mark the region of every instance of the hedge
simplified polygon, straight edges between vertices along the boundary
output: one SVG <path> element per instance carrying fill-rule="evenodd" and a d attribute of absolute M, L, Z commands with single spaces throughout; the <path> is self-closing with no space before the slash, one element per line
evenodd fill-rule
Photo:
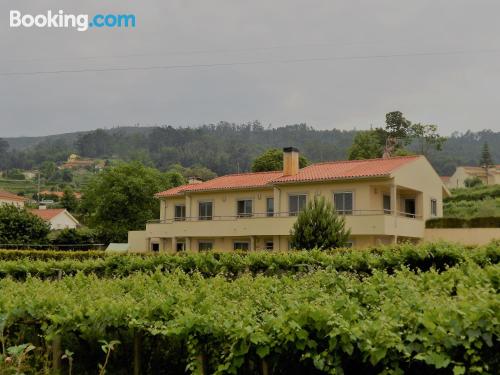
<path fill-rule="evenodd" d="M 426 228 L 500 228 L 500 217 L 478 217 L 467 219 L 461 218 L 447 217 L 438 218 L 430 219 L 426 221 Z"/>

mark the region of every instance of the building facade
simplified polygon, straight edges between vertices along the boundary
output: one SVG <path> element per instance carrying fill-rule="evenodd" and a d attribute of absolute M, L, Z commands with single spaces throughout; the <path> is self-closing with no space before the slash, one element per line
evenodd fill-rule
<path fill-rule="evenodd" d="M 50 224 L 50 229 L 53 230 L 71 229 L 75 229 L 80 226 L 78 220 L 71 215 L 66 209 L 48 209 L 42 207 L 38 209 L 31 209 L 30 212 L 35 215 L 39 217 L 45 221 Z"/>
<path fill-rule="evenodd" d="M 287 147 L 284 151 L 284 166 L 283 171 L 226 175 L 204 182 L 184 185 L 157 194 L 161 207 L 160 219 L 147 223 L 146 230 L 129 232 L 130 250 L 134 252 L 156 251 L 173 253 L 181 251 L 281 250 L 289 250 L 289 235 L 298 213 L 315 197 L 323 197 L 333 203 L 336 210 L 345 217 L 346 225 L 351 231 L 350 245 L 358 247 L 407 241 L 419 241 L 424 237 L 425 222 L 428 218 L 442 216 L 442 200 L 449 192 L 424 156 L 414 156 L 380 159 L 318 163 L 299 169 L 297 149 Z"/>
<path fill-rule="evenodd" d="M 467 179 L 478 178 L 481 180 L 484 185 L 491 185 L 500 184 L 500 165 L 494 165 L 487 168 L 482 167 L 462 166 L 457 167 L 453 175 L 447 179 L 446 186 L 450 189 L 457 188 L 461 188 L 465 187 L 465 182 Z"/>
<path fill-rule="evenodd" d="M 26 200 L 26 198 L 16 195 L 12 193 L 0 190 L 0 205 L 4 204 L 8 204 L 13 205 L 19 207 L 24 207 Z"/>

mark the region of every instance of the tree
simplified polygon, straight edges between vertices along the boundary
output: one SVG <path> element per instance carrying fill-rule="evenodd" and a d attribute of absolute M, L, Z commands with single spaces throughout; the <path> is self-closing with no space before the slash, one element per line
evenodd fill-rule
<path fill-rule="evenodd" d="M 483 183 L 481 179 L 479 177 L 475 176 L 476 177 L 469 177 L 464 180 L 464 183 L 465 187 L 470 188 L 483 185 Z"/>
<path fill-rule="evenodd" d="M 0 155 L 2 155 L 8 151 L 9 147 L 9 143 L 5 140 L 1 138 L 0 139 Z"/>
<path fill-rule="evenodd" d="M 423 155 L 427 155 L 429 150 L 431 147 L 437 150 L 437 151 L 441 151 L 446 139 L 438 134 L 438 129 L 437 125 L 429 124 L 422 124 L 418 123 L 411 125 L 409 134 L 408 135 L 410 139 L 416 142 L 419 154 Z"/>
<path fill-rule="evenodd" d="M 47 236 L 50 231 L 50 226 L 42 219 L 32 214 L 24 208 L 20 208 L 13 205 L 0 205 L 0 243 L 7 244 L 29 244 L 42 243 L 46 242 Z"/>
<path fill-rule="evenodd" d="M 276 171 L 283 170 L 283 152 L 278 149 L 269 149 L 263 153 L 254 160 L 252 164 L 252 171 L 255 172 Z M 310 162 L 303 156 L 299 154 L 299 167 L 302 168 L 306 167 Z"/>
<path fill-rule="evenodd" d="M 174 164 L 169 168 L 169 172 L 176 172 L 180 174 L 187 179 L 193 177 L 205 181 L 215 178 L 217 174 L 208 168 L 204 167 L 200 165 L 195 165 L 191 167 L 184 167 L 179 164 Z"/>
<path fill-rule="evenodd" d="M 78 229 L 68 228 L 57 232 L 54 239 L 51 241 L 53 244 L 62 245 L 74 244 L 78 245 L 87 244 L 92 244 L 96 242 L 96 235 L 94 231 L 87 229 Z"/>
<path fill-rule="evenodd" d="M 367 131 L 362 131 L 357 134 L 354 139 L 353 143 L 348 151 L 348 160 L 371 159 L 378 158 L 382 157 L 383 147 L 381 144 L 380 139 L 377 133 L 372 130 Z"/>
<path fill-rule="evenodd" d="M 159 203 L 154 194 L 180 184 L 178 182 L 184 182 L 183 177 L 176 173 L 162 173 L 155 169 L 144 166 L 136 161 L 131 163 L 122 163 L 103 171 L 92 178 L 83 193 L 80 209 L 83 215 L 84 222 L 98 231 L 102 241 L 115 242 L 127 242 L 127 231 L 144 229 L 147 221 L 159 217 Z"/>
<path fill-rule="evenodd" d="M 294 249 L 301 249 L 308 250 L 315 249 L 326 250 L 346 246 L 350 235 L 350 230 L 345 230 L 345 222 L 344 218 L 338 215 L 330 202 L 326 202 L 324 197 L 316 198 L 312 201 L 310 201 L 305 209 L 299 213 L 297 220 L 294 224 L 291 233 L 291 247 Z"/>
<path fill-rule="evenodd" d="M 489 149 L 489 146 L 487 142 L 485 142 L 482 149 L 481 156 L 480 160 L 479 165 L 483 167 L 488 167 L 493 165 L 494 163 L 491 156 Z"/>
<path fill-rule="evenodd" d="M 74 192 L 70 187 L 66 187 L 63 191 L 63 196 L 61 197 L 60 204 L 66 209 L 71 212 L 75 212 L 77 210 L 78 206 L 78 200 Z"/>

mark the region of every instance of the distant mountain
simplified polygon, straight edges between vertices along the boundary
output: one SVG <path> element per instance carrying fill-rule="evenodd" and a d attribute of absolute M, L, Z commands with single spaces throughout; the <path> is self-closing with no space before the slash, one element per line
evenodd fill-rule
<path fill-rule="evenodd" d="M 25 150 L 33 147 L 40 143 L 45 142 L 63 141 L 65 143 L 72 144 L 81 136 L 93 131 L 77 131 L 79 132 L 65 133 L 46 136 L 30 137 L 18 137 L 4 138 L 9 144 L 11 150 Z M 151 131 L 155 127 L 117 127 L 105 130 L 111 134 L 116 134 L 117 132 L 121 132 L 125 134 L 145 134 Z"/>
<path fill-rule="evenodd" d="M 206 125 L 196 128 L 154 127 L 123 127 L 71 133 L 42 137 L 7 138 L 11 151 L 0 162 L 0 169 L 18 168 L 27 169 L 38 166 L 47 161 L 59 163 L 67 159 L 69 154 L 76 153 L 83 157 L 106 159 L 136 160 L 166 171 L 175 164 L 180 164 L 185 167 L 198 166 L 206 167 L 219 174 L 249 171 L 253 159 L 266 149 L 295 146 L 312 162 L 346 159 L 348 150 L 357 132 L 356 130 L 318 130 L 303 124 L 290 125 L 276 128 L 264 127 L 258 122 L 239 124 L 221 122 L 215 125 Z M 445 144 L 442 151 L 433 151 L 427 156 L 440 175 L 452 175 L 457 165 L 478 165 L 483 144 L 488 141 L 490 151 L 495 162 L 500 164 L 500 133 L 489 130 L 475 132 L 453 133 Z"/>

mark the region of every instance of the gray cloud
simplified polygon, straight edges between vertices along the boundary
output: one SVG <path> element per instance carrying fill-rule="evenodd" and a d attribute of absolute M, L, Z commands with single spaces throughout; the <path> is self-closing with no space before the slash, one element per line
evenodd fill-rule
<path fill-rule="evenodd" d="M 0 5 L 0 73 L 157 66 L 214 64 L 237 62 L 268 61 L 260 64 L 157 70 L 120 71 L 23 76 L 0 76 L 0 136 L 41 135 L 122 125 L 196 125 L 223 120 L 241 122 L 257 119 L 266 124 L 280 125 L 301 122 L 320 128 L 365 128 L 383 123 L 385 112 L 400 109 L 413 121 L 438 123 L 444 133 L 487 128 L 500 130 L 496 112 L 500 82 L 500 3 L 496 1 L 439 0 L 403 1 L 315 1 L 277 0 L 270 1 L 200 0 L 87 1 L 76 4 L 61 0 L 37 1 L 4 0 Z M 47 29 L 9 29 L 8 15 L 11 8 L 31 13 L 62 9 L 69 13 L 135 13 L 138 27 L 128 30 L 91 30 L 87 32 Z M 318 58 L 330 60 L 287 63 L 269 63 L 275 61 Z M 377 58 L 372 56 L 418 54 L 424 52 L 436 55 Z M 442 52 L 464 51 L 459 54 L 442 55 Z M 355 56 L 367 58 L 344 59 Z"/>

